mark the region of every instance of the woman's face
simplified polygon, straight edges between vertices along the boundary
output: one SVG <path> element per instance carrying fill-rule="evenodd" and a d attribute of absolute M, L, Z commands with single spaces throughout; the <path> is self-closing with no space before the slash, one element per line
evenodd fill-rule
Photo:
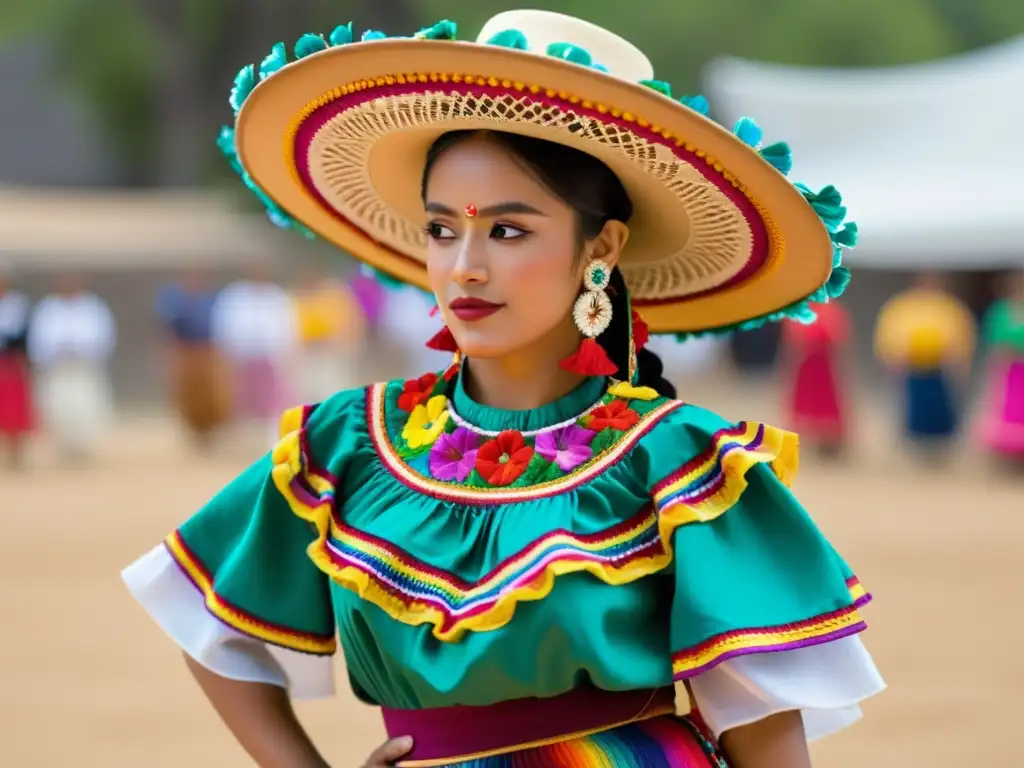
<path fill-rule="evenodd" d="M 564 346 L 577 337 L 570 311 L 581 288 L 585 263 L 600 254 L 612 266 L 619 254 L 594 242 L 586 243 L 580 259 L 574 210 L 538 182 L 501 147 L 483 138 L 471 138 L 446 150 L 433 166 L 426 189 L 429 279 L 445 322 L 465 355 L 480 358 L 503 356 L 549 340 Z M 467 205 L 476 215 L 467 215 Z"/>

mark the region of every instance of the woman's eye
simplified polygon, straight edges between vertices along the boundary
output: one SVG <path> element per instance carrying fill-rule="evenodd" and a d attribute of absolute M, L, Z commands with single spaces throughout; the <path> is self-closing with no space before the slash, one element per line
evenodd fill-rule
<path fill-rule="evenodd" d="M 454 239 L 456 236 L 453 230 L 446 226 L 438 222 L 430 222 L 426 228 L 427 235 L 434 240 L 441 240 Z"/>
<path fill-rule="evenodd" d="M 526 231 L 510 225 L 504 224 L 496 224 L 491 231 L 491 237 L 497 239 L 511 240 L 520 238 L 526 235 Z"/>

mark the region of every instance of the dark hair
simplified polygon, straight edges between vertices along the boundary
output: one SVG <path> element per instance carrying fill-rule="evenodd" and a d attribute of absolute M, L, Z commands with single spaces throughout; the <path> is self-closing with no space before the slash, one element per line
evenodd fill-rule
<path fill-rule="evenodd" d="M 632 202 L 619 179 L 603 162 L 584 152 L 556 143 L 508 132 L 461 130 L 444 133 L 428 149 L 421 185 L 421 195 L 425 202 L 427 185 L 432 168 L 444 152 L 459 143 L 476 136 L 484 136 L 506 151 L 543 185 L 575 210 L 579 244 L 598 236 L 607 222 L 614 220 L 627 223 L 634 212 Z M 619 369 L 617 378 L 628 380 L 629 358 L 629 304 L 625 282 L 619 269 L 614 268 L 608 292 L 612 303 L 612 324 L 596 339 Z M 663 365 L 658 355 L 648 349 L 637 351 L 639 385 L 651 387 L 664 396 L 674 398 L 676 389 L 663 375 Z"/>

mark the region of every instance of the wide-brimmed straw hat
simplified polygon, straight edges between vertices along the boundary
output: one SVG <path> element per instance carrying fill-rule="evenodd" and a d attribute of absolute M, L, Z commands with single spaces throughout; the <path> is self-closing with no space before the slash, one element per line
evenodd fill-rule
<path fill-rule="evenodd" d="M 707 117 L 708 103 L 700 96 L 673 98 L 669 84 L 656 80 L 647 56 L 619 36 L 578 18 L 526 9 L 492 17 L 474 42 L 457 42 L 455 24 L 445 20 L 410 37 L 392 38 L 370 31 L 354 42 L 350 24 L 325 36 L 306 34 L 295 43 L 292 62 L 284 44 L 278 42 L 261 64 L 240 70 L 230 97 L 238 122 L 222 131 L 220 145 L 248 185 L 261 197 L 274 221 L 329 241 L 392 278 L 426 288 L 424 213 L 419 193 L 427 149 L 437 137 L 452 130 L 487 129 L 519 133 L 570 146 L 599 158 L 617 174 L 634 202 L 630 239 L 619 264 L 634 303 L 654 332 L 698 333 L 752 327 L 784 316 L 813 320 L 811 305 L 841 294 L 850 276 L 840 265 L 840 246 L 853 246 L 856 232 L 834 187 L 815 192 L 787 181 L 791 154 L 784 143 L 761 147 L 761 130 L 746 117 L 729 131 Z"/>

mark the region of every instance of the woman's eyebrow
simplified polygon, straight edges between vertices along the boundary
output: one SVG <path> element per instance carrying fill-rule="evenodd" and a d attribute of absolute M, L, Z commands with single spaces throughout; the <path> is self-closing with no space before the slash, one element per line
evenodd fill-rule
<path fill-rule="evenodd" d="M 492 218 L 510 214 L 519 214 L 543 216 L 548 215 L 526 203 L 515 201 L 509 201 L 492 205 L 479 210 L 477 216 Z M 425 206 L 425 212 L 453 217 L 458 215 L 455 210 L 443 204 L 436 202 L 428 202 Z"/>

